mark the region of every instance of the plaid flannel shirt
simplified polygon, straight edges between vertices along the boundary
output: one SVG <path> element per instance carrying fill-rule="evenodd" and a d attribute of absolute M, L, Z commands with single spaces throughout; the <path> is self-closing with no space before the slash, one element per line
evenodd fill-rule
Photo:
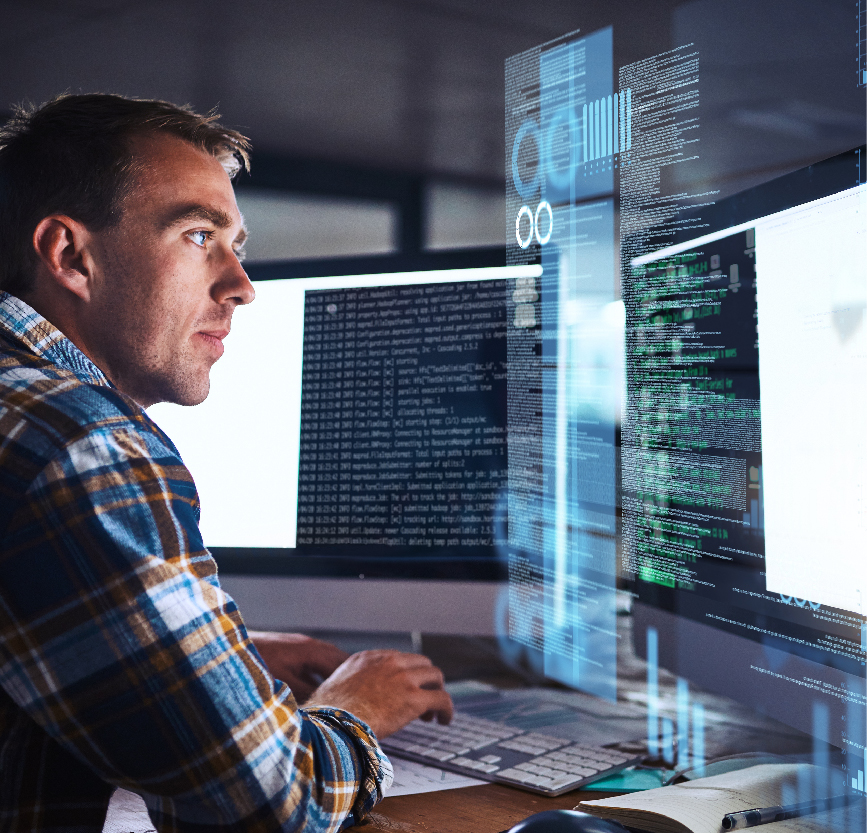
<path fill-rule="evenodd" d="M 47 321 L 19 299 L 0 292 L 0 830 L 100 831 L 115 785 L 141 794 L 159 831 L 332 831 L 361 820 L 391 783 L 391 767 L 368 727 L 346 712 L 326 708 L 299 709 L 288 686 L 272 677 L 251 642 L 234 602 L 220 587 L 214 562 L 200 538 L 195 484 L 171 441 L 133 400 L 120 393 L 91 361 Z"/>

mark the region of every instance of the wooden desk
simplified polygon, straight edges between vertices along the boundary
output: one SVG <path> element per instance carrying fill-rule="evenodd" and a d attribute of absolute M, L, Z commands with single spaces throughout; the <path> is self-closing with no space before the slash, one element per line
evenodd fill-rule
<path fill-rule="evenodd" d="M 577 790 L 556 798 L 548 798 L 497 784 L 486 785 L 383 799 L 364 824 L 352 829 L 367 833 L 500 833 L 531 814 L 550 809 L 571 809 L 581 801 L 603 798 L 617 793 Z M 706 714 L 726 715 L 707 727 L 706 754 L 711 758 L 759 749 L 785 754 L 809 752 L 813 743 L 808 736 L 752 712 L 722 697 L 693 691 L 692 695 L 705 705 Z M 479 638 L 432 637 L 424 636 L 424 652 L 445 672 L 448 679 L 478 678 L 504 688 L 519 684 L 523 681 L 501 663 L 495 640 L 486 643 Z M 625 651 L 618 658 L 618 688 L 621 693 L 646 691 L 647 668 L 644 662 Z M 674 703 L 677 677 L 659 669 L 660 692 L 667 703 Z M 632 645 L 630 617 L 618 617 L 618 627 L 622 629 L 623 645 Z"/>
<path fill-rule="evenodd" d="M 615 793 L 576 790 L 555 798 L 544 797 L 497 784 L 486 784 L 466 788 L 387 798 L 378 805 L 365 823 L 352 829 L 364 833 L 477 833 L 500 833 L 531 814 L 552 809 L 571 809 L 580 801 L 607 797 Z"/>

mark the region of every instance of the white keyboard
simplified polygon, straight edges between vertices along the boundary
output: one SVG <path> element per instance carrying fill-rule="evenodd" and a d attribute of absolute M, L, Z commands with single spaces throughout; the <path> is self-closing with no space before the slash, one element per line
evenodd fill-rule
<path fill-rule="evenodd" d="M 546 795 L 555 796 L 615 773 L 639 761 L 639 757 L 600 747 L 592 747 L 535 732 L 527 732 L 496 722 L 456 712 L 450 725 L 446 726 L 416 720 L 397 733 L 383 740 L 380 745 L 389 753 L 489 781 L 496 781 Z"/>

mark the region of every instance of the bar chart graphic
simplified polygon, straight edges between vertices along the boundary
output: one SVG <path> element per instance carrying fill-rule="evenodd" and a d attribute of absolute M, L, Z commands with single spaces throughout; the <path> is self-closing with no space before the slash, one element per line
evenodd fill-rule
<path fill-rule="evenodd" d="M 620 92 L 584 104 L 582 110 L 582 163 L 587 163 L 612 157 L 631 149 L 632 137 L 632 89 L 628 88 Z"/>
<path fill-rule="evenodd" d="M 861 769 L 857 770 L 857 774 L 853 774 L 851 777 L 851 783 L 852 789 L 861 792 L 865 792 L 865 771 L 867 771 L 867 748 L 865 748 L 863 755 L 863 764 Z"/>
<path fill-rule="evenodd" d="M 680 769 L 703 769 L 705 765 L 705 716 L 703 704 L 690 702 L 689 688 L 686 680 L 678 679 L 676 689 L 676 722 L 669 717 L 660 715 L 658 631 L 651 626 L 647 631 L 647 748 L 652 757 L 659 756 L 670 765 L 676 765 Z"/>

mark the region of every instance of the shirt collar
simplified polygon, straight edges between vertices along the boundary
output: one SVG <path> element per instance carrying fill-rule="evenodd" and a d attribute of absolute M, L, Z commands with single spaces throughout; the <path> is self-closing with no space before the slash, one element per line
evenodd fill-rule
<path fill-rule="evenodd" d="M 5 292 L 0 291 L 0 333 L 4 333 L 27 346 L 36 355 L 44 358 L 60 368 L 70 371 L 81 381 L 85 383 L 114 387 L 102 371 L 58 329 L 22 300 Z"/>

